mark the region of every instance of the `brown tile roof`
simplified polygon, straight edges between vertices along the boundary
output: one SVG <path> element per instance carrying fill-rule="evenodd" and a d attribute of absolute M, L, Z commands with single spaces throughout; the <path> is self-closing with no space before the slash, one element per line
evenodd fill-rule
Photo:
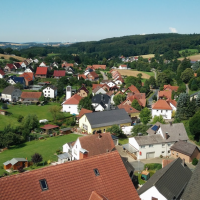
<path fill-rule="evenodd" d="M 172 90 L 177 91 L 179 87 L 180 86 L 171 86 L 170 84 L 168 85 L 164 85 L 164 90 Z"/>
<path fill-rule="evenodd" d="M 122 199 L 125 200 L 138 200 L 140 199 L 128 174 L 120 156 L 117 151 L 111 152 L 91 157 L 79 160 L 67 162 L 59 165 L 46 167 L 6 177 L 0 178 L 0 183 L 1 187 L 0 194 L 1 199 L 18 199 L 22 200 L 33 199 L 57 199 L 80 200 L 87 200 L 90 198 L 92 191 L 93 191 L 107 199 L 112 200 Z M 49 190 L 42 191 L 39 180 L 41 180 L 45 178 Z M 95 176 L 94 169 L 99 170 L 99 176 Z"/>
<path fill-rule="evenodd" d="M 95 69 L 106 69 L 106 65 L 93 65 L 92 67 Z"/>
<path fill-rule="evenodd" d="M 108 96 L 112 96 L 113 95 L 113 91 L 110 91 L 106 93 Z"/>
<path fill-rule="evenodd" d="M 95 94 L 101 87 L 104 91 L 104 89 L 102 87 L 98 86 L 96 87 L 91 91 Z"/>
<path fill-rule="evenodd" d="M 92 113 L 93 111 L 83 108 L 80 110 L 79 116 L 78 114 L 77 118 L 81 118 L 85 113 Z"/>
<path fill-rule="evenodd" d="M 100 195 L 95 191 L 92 191 L 91 195 L 89 199 L 90 200 L 106 200 L 106 198 L 105 198 Z"/>
<path fill-rule="evenodd" d="M 42 93 L 43 92 L 22 92 L 21 97 L 23 99 L 29 98 L 32 99 L 39 99 L 41 97 Z"/>
<path fill-rule="evenodd" d="M 66 105 L 66 104 L 69 105 L 78 105 L 80 100 L 83 98 L 76 94 L 74 95 L 70 98 L 66 100 L 63 104 Z"/>
<path fill-rule="evenodd" d="M 170 106 L 170 103 L 176 107 L 177 107 L 177 102 L 176 101 L 171 99 L 168 99 L 166 100 Z"/>
<path fill-rule="evenodd" d="M 132 85 L 126 89 L 127 92 L 128 88 L 131 92 L 136 93 L 140 93 L 138 89 L 133 85 Z"/>
<path fill-rule="evenodd" d="M 152 109 L 157 109 L 168 110 L 172 110 L 171 106 L 168 104 L 166 100 L 159 100 L 154 104 L 152 105 Z"/>
<path fill-rule="evenodd" d="M 105 84 L 92 84 L 92 90 L 94 90 L 97 86 L 101 87 Z"/>
<path fill-rule="evenodd" d="M 48 68 L 46 67 L 37 67 L 36 74 L 37 75 L 47 75 L 47 72 Z"/>
<path fill-rule="evenodd" d="M 41 128 L 46 130 L 55 129 L 53 128 L 58 128 L 59 126 L 48 124 L 47 124 L 42 127 Z"/>
<path fill-rule="evenodd" d="M 20 76 L 20 77 L 24 77 L 25 80 L 29 82 L 29 81 L 33 81 L 34 75 L 33 73 L 29 72 L 25 72 L 21 75 Z"/>
<path fill-rule="evenodd" d="M 93 77 L 94 79 L 99 77 L 99 76 L 96 72 L 92 71 L 94 72 L 90 72 L 87 76 L 89 75 Z"/>
<path fill-rule="evenodd" d="M 119 91 L 114 95 L 122 94 L 123 96 L 124 93 L 120 91 Z"/>
<path fill-rule="evenodd" d="M 168 99 L 171 99 L 172 93 L 172 91 L 170 90 L 165 90 L 163 91 L 159 91 L 158 93 L 158 97 L 159 99 L 164 97 Z"/>
<path fill-rule="evenodd" d="M 80 78 L 87 79 L 87 77 L 83 74 L 79 74 L 78 77 Z"/>
<path fill-rule="evenodd" d="M 82 90 L 84 90 L 88 95 L 89 92 L 85 86 L 83 86 L 77 90 L 77 93 L 81 91 Z"/>
<path fill-rule="evenodd" d="M 0 74 L 4 76 L 5 75 L 4 71 L 0 69 Z"/>
<path fill-rule="evenodd" d="M 64 77 L 66 72 L 65 70 L 54 70 L 54 72 L 53 76 L 56 77 Z"/>
<path fill-rule="evenodd" d="M 123 105 L 124 104 L 122 104 L 118 105 L 118 108 L 121 109 L 125 109 L 125 110 L 128 114 L 131 113 L 137 113 L 141 112 L 139 111 L 127 104 Z"/>
<path fill-rule="evenodd" d="M 99 134 L 88 135 L 88 136 L 83 137 L 79 137 L 79 140 L 82 148 L 87 150 L 88 152 L 88 156 L 92 156 L 97 155 L 108 152 L 109 151 L 115 150 L 115 146 L 110 133 L 101 133 L 99 138 Z"/>
<path fill-rule="evenodd" d="M 15 69 L 14 65 L 12 64 L 7 64 L 5 65 L 11 69 Z"/>

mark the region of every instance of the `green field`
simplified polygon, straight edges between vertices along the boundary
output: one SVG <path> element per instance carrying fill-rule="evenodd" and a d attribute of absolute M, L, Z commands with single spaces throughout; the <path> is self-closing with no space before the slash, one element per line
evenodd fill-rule
<path fill-rule="evenodd" d="M 33 155 L 35 153 L 40 153 L 44 159 L 42 160 L 47 162 L 49 160 L 53 161 L 57 161 L 57 156 L 53 154 L 59 149 L 62 150 L 62 145 L 69 142 L 75 141 L 81 135 L 73 134 L 68 134 L 70 135 L 59 136 L 47 138 L 46 140 L 36 140 L 28 142 L 10 147 L 10 149 L 3 151 L 5 152 L 0 153 L 0 175 L 5 171 L 2 168 L 4 162 L 13 158 L 26 158 L 29 160 L 31 159 L 31 155 Z"/>
<path fill-rule="evenodd" d="M 49 53 L 48 56 L 57 56 L 61 54 L 58 53 Z"/>
<path fill-rule="evenodd" d="M 198 50 L 196 49 L 183 49 L 185 50 L 180 50 L 179 52 L 180 54 L 185 51 L 191 52 L 193 54 L 198 53 Z"/>
<path fill-rule="evenodd" d="M 50 103 L 48 104 L 43 106 L 31 105 L 25 106 L 27 105 L 8 105 L 8 109 L 6 110 L 10 113 L 6 116 L 0 115 L 0 130 L 4 130 L 3 129 L 6 125 L 10 124 L 13 126 L 15 126 L 19 124 L 17 121 L 17 117 L 20 115 L 26 116 L 29 114 L 35 114 L 38 116 L 38 120 L 42 119 L 46 119 L 50 121 L 53 120 L 53 117 L 49 110 L 51 106 L 56 105 L 60 106 L 60 104 L 56 103 Z M 68 113 L 64 113 L 65 117 L 67 117 L 71 115 Z"/>
<path fill-rule="evenodd" d="M 128 142 L 128 138 L 119 138 L 119 142 L 121 145 L 129 143 Z"/>
<path fill-rule="evenodd" d="M 149 75 L 150 76 L 155 76 L 154 73 L 155 72 L 149 72 L 141 71 L 144 73 Z"/>

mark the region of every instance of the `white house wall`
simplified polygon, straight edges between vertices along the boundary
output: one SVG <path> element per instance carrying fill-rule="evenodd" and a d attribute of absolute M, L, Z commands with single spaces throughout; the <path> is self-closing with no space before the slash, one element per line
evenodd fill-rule
<path fill-rule="evenodd" d="M 2 99 L 12 101 L 12 95 L 4 94 L 2 94 L 1 97 Z"/>
<path fill-rule="evenodd" d="M 79 139 L 80 138 L 78 138 L 72 148 L 72 160 L 79 160 L 80 151 L 81 145 Z"/>
<path fill-rule="evenodd" d="M 130 144 L 138 150 L 139 150 L 139 146 L 137 142 L 134 137 L 130 137 L 132 138 L 129 138 L 129 144 Z"/>
<path fill-rule="evenodd" d="M 159 115 L 163 116 L 164 119 L 171 119 L 172 115 L 172 110 L 166 110 L 156 109 L 152 109 L 152 118 L 154 118 L 154 116 L 161 116 Z"/>
<path fill-rule="evenodd" d="M 152 197 L 157 198 L 159 200 L 167 200 L 157 189 L 155 186 L 153 186 L 146 191 L 140 195 L 141 200 L 152 200 Z"/>
<path fill-rule="evenodd" d="M 173 111 L 176 111 L 177 109 L 174 105 L 170 103 L 170 107 L 171 106 Z"/>
<path fill-rule="evenodd" d="M 104 111 L 104 108 L 99 104 L 95 109 L 96 112 L 100 111 Z"/>
<path fill-rule="evenodd" d="M 57 90 L 53 90 L 52 88 L 48 87 L 44 89 L 43 92 L 44 96 L 46 97 L 55 98 L 57 95 Z"/>
<path fill-rule="evenodd" d="M 68 104 L 68 105 L 63 104 L 63 112 L 69 112 L 70 114 L 74 114 L 78 115 L 79 113 L 78 109 L 78 105 L 72 105 Z"/>
<path fill-rule="evenodd" d="M 94 94 L 93 92 L 94 95 L 99 94 L 106 94 L 106 91 L 102 88 L 101 88 Z"/>
<path fill-rule="evenodd" d="M 68 153 L 70 149 L 69 145 L 67 143 L 63 145 L 63 152 L 67 152 Z"/>

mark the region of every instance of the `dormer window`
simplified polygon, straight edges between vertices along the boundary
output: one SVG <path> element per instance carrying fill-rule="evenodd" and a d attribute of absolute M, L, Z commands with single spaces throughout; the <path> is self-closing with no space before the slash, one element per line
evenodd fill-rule
<path fill-rule="evenodd" d="M 95 176 L 99 176 L 100 174 L 97 168 L 95 169 L 94 170 Z"/>
<path fill-rule="evenodd" d="M 41 179 L 43 180 L 39 180 L 42 191 L 48 190 L 48 186 L 46 180 L 47 179 Z"/>

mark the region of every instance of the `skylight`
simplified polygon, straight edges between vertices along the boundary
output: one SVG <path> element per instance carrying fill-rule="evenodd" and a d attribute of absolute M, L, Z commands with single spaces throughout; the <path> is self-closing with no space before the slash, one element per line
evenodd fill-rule
<path fill-rule="evenodd" d="M 42 191 L 48 190 L 48 188 L 47 184 L 46 179 L 41 179 L 43 180 L 39 180 Z"/>
<path fill-rule="evenodd" d="M 100 174 L 97 168 L 95 169 L 94 170 L 95 176 L 99 176 Z"/>

